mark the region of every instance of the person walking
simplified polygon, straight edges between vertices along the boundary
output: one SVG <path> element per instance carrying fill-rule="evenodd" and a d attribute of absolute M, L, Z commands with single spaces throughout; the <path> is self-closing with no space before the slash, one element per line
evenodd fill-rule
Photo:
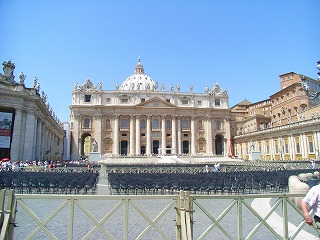
<path fill-rule="evenodd" d="M 320 185 L 316 185 L 311 188 L 301 202 L 301 206 L 303 213 L 305 221 L 307 224 L 312 225 L 314 221 L 318 229 L 320 229 Z M 310 207 L 313 211 L 314 218 L 313 220 L 309 213 L 309 209 Z"/>

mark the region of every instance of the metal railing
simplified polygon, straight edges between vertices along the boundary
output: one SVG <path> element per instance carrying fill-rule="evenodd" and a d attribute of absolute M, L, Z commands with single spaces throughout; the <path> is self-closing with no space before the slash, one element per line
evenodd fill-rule
<path fill-rule="evenodd" d="M 236 195 L 194 195 L 189 192 L 181 191 L 176 195 L 69 195 L 58 195 L 16 194 L 11 190 L 1 190 L 0 195 L 1 213 L 0 218 L 1 232 L 0 239 L 135 239 L 181 239 L 185 240 L 198 239 L 308 239 L 317 239 L 319 235 L 315 225 L 311 226 L 305 224 L 301 210 L 295 205 L 295 199 L 305 195 L 299 194 L 258 194 Z"/>

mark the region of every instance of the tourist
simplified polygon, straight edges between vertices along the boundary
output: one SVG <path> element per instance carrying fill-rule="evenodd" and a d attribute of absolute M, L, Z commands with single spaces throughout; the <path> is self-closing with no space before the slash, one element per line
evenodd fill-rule
<path fill-rule="evenodd" d="M 317 226 L 317 228 L 320 228 L 320 185 L 316 185 L 311 188 L 301 202 L 301 205 L 305 221 L 307 224 L 312 225 L 314 221 Z M 314 220 L 313 221 L 309 213 L 309 207 L 312 208 L 314 216 Z"/>
<path fill-rule="evenodd" d="M 316 169 L 316 163 L 314 159 L 313 158 L 311 162 L 312 164 L 312 169 Z"/>
<path fill-rule="evenodd" d="M 208 173 L 209 172 L 209 168 L 208 165 L 205 165 L 205 172 Z"/>

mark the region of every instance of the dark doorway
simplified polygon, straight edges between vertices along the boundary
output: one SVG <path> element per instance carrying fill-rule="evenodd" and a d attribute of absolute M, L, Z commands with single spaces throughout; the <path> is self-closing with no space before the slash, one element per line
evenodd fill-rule
<path fill-rule="evenodd" d="M 166 148 L 166 154 L 169 154 L 170 156 L 171 152 L 171 146 L 166 146 L 167 150 Z"/>
<path fill-rule="evenodd" d="M 183 143 L 183 154 L 189 154 L 189 141 L 188 140 L 184 140 Z"/>
<path fill-rule="evenodd" d="M 128 141 L 124 140 L 126 141 L 121 141 L 120 148 L 120 154 L 123 155 L 127 155 L 128 149 Z"/>
<path fill-rule="evenodd" d="M 154 154 L 158 154 L 159 146 L 159 140 L 153 140 L 153 149 L 152 153 Z"/>
<path fill-rule="evenodd" d="M 141 146 L 141 154 L 144 155 L 146 154 L 146 147 L 145 146 Z"/>
<path fill-rule="evenodd" d="M 215 146 L 216 154 L 219 155 L 223 154 L 223 137 L 220 135 L 216 135 L 215 140 Z"/>

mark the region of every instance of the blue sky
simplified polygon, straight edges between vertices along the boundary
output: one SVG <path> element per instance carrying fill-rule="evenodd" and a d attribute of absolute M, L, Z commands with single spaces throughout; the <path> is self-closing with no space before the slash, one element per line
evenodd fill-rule
<path fill-rule="evenodd" d="M 16 64 L 15 74 L 17 82 L 21 70 L 27 75 L 25 87 L 32 87 L 34 77 L 38 77 L 41 88 L 47 95 L 53 110 L 61 121 L 69 121 L 72 89 L 75 83 L 84 84 L 86 78 L 90 78 L 95 85 L 102 81 L 104 90 L 113 90 L 117 81 L 120 85 L 134 70 L 139 54 L 146 73 L 160 84 L 164 83 L 168 91 L 170 84 L 180 85 L 182 92 L 189 91 L 189 87 L 193 84 L 194 92 L 203 93 L 207 85 L 211 88 L 217 83 L 228 91 L 230 108 L 245 99 L 254 102 L 266 99 L 280 88 L 279 75 L 292 71 L 317 79 L 316 62 L 320 60 L 320 23 L 319 18 L 320 0 L 256 0 L 222 1 L 161 0 L 143 1 L 63 0 L 0 0 L 0 19 L 1 25 L 0 62 L 10 60 Z"/>

